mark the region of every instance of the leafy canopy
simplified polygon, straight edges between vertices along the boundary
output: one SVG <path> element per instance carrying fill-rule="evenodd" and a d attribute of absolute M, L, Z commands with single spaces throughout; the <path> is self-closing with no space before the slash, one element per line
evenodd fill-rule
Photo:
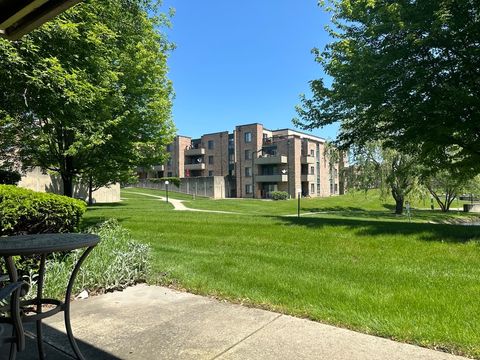
<path fill-rule="evenodd" d="M 0 143 L 0 154 L 6 162 L 20 161 L 25 168 L 36 166 L 60 173 L 66 194 L 71 195 L 72 179 L 80 177 L 88 178 L 98 187 L 128 178 L 135 166 L 162 162 L 164 158 L 164 146 L 171 141 L 174 126 L 171 120 L 172 86 L 167 77 L 167 56 L 172 47 L 160 29 L 169 25 L 167 15 L 150 16 L 159 10 L 143 0 L 86 0 L 17 42 L 0 41 L 0 128 L 2 135 Z"/>
<path fill-rule="evenodd" d="M 297 107 L 299 117 L 293 121 L 307 130 L 340 121 L 341 127 L 337 144 L 345 148 L 355 144 L 362 145 L 373 140 L 382 140 L 386 146 L 410 153 L 417 152 L 424 163 L 440 168 L 454 165 L 466 171 L 476 173 L 480 172 L 480 59 L 480 3 L 476 0 L 399 0 L 395 1 L 379 0 L 335 0 L 327 4 L 322 1 L 321 5 L 333 14 L 333 27 L 328 30 L 333 40 L 323 51 L 315 49 L 316 60 L 321 64 L 326 74 L 332 78 L 331 86 L 321 79 L 311 81 L 312 98 L 302 97 L 302 105 Z"/>

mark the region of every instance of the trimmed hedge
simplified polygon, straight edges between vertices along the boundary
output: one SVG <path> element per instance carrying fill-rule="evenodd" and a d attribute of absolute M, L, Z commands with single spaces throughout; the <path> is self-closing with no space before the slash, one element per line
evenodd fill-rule
<path fill-rule="evenodd" d="M 164 177 L 160 178 L 149 178 L 145 180 L 152 182 L 153 183 L 163 183 L 168 180 L 170 184 L 172 184 L 176 186 L 177 187 L 179 187 L 181 182 L 180 178 L 176 177 Z"/>
<path fill-rule="evenodd" d="M 271 192 L 270 193 L 270 197 L 274 200 L 284 200 L 288 199 L 289 194 L 287 192 L 283 191 L 273 191 Z"/>
<path fill-rule="evenodd" d="M 59 195 L 47 193 L 40 193 L 10 185 L 0 185 L 0 236 L 5 235 L 70 232 L 76 229 L 86 209 L 86 204 L 82 201 Z"/>

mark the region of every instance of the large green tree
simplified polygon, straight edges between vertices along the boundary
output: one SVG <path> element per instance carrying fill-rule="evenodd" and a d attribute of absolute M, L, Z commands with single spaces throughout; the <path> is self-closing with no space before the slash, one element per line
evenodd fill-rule
<path fill-rule="evenodd" d="M 428 169 L 423 169 L 421 179 L 422 183 L 426 188 L 430 194 L 435 200 L 443 212 L 448 212 L 453 202 L 457 198 L 463 193 L 467 193 L 474 192 L 476 186 L 478 182 L 478 178 L 471 178 L 453 168 L 448 170 L 440 170 L 432 171 Z"/>
<path fill-rule="evenodd" d="M 411 155 L 387 148 L 378 142 L 371 142 L 359 147 L 355 147 L 351 149 L 353 154 L 353 161 L 347 181 L 347 186 L 352 189 L 357 189 L 366 191 L 378 187 L 383 195 L 389 193 L 395 199 L 395 214 L 402 214 L 405 201 L 418 187 L 419 169 L 418 160 Z"/>
<path fill-rule="evenodd" d="M 332 41 L 324 50 L 314 50 L 317 61 L 322 65 L 327 78 L 311 81 L 312 98 L 302 97 L 302 104 L 297 109 L 299 117 L 295 122 L 307 129 L 319 127 L 339 121 L 341 125 L 337 145 L 344 147 L 380 139 L 386 146 L 406 152 L 420 153 L 422 161 L 433 168 L 457 167 L 467 172 L 480 173 L 480 2 L 476 0 L 335 0 L 327 2 L 320 1 L 321 5 L 333 14 L 333 25 L 329 30 Z"/>
<path fill-rule="evenodd" d="M 167 76 L 167 56 L 172 47 L 160 29 L 168 25 L 169 16 L 157 14 L 159 9 L 145 0 L 87 0 L 70 9 L 60 16 L 16 42 L 0 41 L 0 154 L 7 163 L 19 161 L 25 169 L 36 166 L 61 174 L 65 195 L 72 196 L 74 180 L 85 177 L 98 186 L 120 181 L 136 166 L 163 162 L 165 145 L 171 141 L 173 126 L 171 119 L 172 85 Z"/>

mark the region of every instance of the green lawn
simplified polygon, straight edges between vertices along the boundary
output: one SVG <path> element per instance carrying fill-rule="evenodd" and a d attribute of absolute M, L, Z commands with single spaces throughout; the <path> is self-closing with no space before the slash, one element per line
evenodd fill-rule
<path fill-rule="evenodd" d="M 193 292 L 221 297 L 386 337 L 480 358 L 480 227 L 425 223 L 434 219 L 446 220 L 445 215 L 428 211 L 415 211 L 414 219 L 421 222 L 409 223 L 405 217 L 396 217 L 391 214 L 391 203 L 379 201 L 378 197 L 360 195 L 321 199 L 302 200 L 302 211 L 330 211 L 326 214 L 310 214 L 300 218 L 277 216 L 296 213 L 296 201 L 275 202 L 256 200 L 195 200 L 186 204 L 192 207 L 240 212 L 236 215 L 173 211 L 170 204 L 133 192 L 161 193 L 142 189 L 129 189 L 122 192 L 123 203 L 93 206 L 86 214 L 84 225 L 92 224 L 107 218 L 117 218 L 138 240 L 151 244 L 154 252 L 154 269 L 159 280 Z"/>
<path fill-rule="evenodd" d="M 311 216 L 321 212 L 321 217 L 343 217 L 374 220 L 375 219 L 408 222 L 408 215 L 398 216 L 394 214 L 395 203 L 392 198 L 382 199 L 378 191 L 371 191 L 367 193 L 359 192 L 342 196 L 338 196 L 323 198 L 302 198 L 300 204 L 301 214 Z M 231 199 L 213 200 L 199 196 L 193 200 L 191 195 L 169 192 L 170 196 L 184 201 L 185 205 L 195 209 L 228 211 L 250 215 L 296 215 L 298 203 L 296 199 L 285 201 L 257 200 L 249 199 Z M 411 216 L 411 222 L 444 222 L 473 219 L 480 222 L 480 218 L 475 214 L 468 214 L 454 210 L 443 214 L 435 203 L 436 210 L 432 211 L 428 209 L 430 205 L 429 200 L 419 201 L 412 205 Z M 146 189 L 132 188 L 124 190 L 122 196 L 129 197 L 128 193 L 142 193 L 160 196 L 165 196 L 165 191 Z M 459 202 L 458 207 L 463 207 L 463 202 Z M 451 207 L 457 207 L 457 201 Z"/>

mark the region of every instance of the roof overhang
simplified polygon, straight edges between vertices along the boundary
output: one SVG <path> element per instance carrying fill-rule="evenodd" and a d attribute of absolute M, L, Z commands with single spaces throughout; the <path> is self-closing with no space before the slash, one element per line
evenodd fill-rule
<path fill-rule="evenodd" d="M 12 40 L 16 40 L 35 29 L 82 0 L 0 0 L 0 37 Z"/>

